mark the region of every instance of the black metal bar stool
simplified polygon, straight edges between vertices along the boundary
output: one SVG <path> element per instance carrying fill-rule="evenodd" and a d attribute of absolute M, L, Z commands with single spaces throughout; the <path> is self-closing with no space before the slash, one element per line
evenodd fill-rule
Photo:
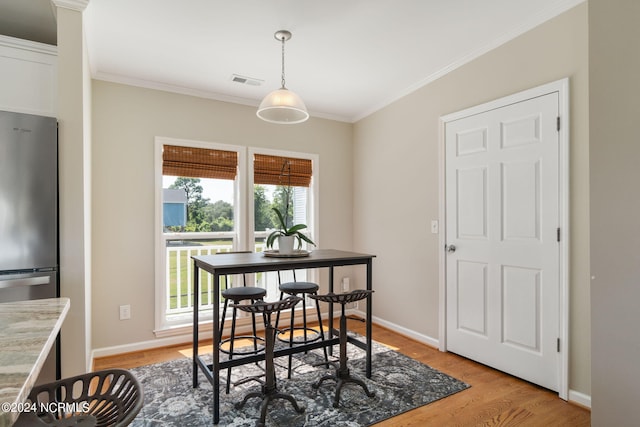
<path fill-rule="evenodd" d="M 335 373 L 331 375 L 327 375 L 320 378 L 318 382 L 311 385 L 316 390 L 326 380 L 331 379 L 336 381 L 336 392 L 333 405 L 336 409 L 339 405 L 339 401 L 342 388 L 346 383 L 354 383 L 360 385 L 364 390 L 368 397 L 373 397 L 375 394 L 371 392 L 363 381 L 357 378 L 351 376 L 347 363 L 347 319 L 345 311 L 345 304 L 355 302 L 364 299 L 374 292 L 373 290 L 355 290 L 351 292 L 339 294 L 329 293 L 325 295 L 310 295 L 310 298 L 329 303 L 337 303 L 341 304 L 341 311 L 339 337 L 340 355 Z"/>
<path fill-rule="evenodd" d="M 277 338 L 281 341 L 288 342 L 290 347 L 296 344 L 305 344 L 319 340 L 324 339 L 324 330 L 322 321 L 320 307 L 317 299 L 316 304 L 317 317 L 319 325 L 318 329 L 307 327 L 307 321 L 305 295 L 316 295 L 320 287 L 316 283 L 303 281 L 299 282 L 296 280 L 295 271 L 293 269 L 293 282 L 289 282 L 281 283 L 280 270 L 278 273 L 279 290 L 281 291 L 280 298 L 282 300 L 285 294 L 292 296 L 301 296 L 303 316 L 303 325 L 300 327 L 295 327 L 294 323 L 295 319 L 295 306 L 291 307 L 290 327 L 285 329 L 279 329 L 280 312 L 277 314 L 275 327 L 278 331 Z M 303 331 L 303 336 L 302 340 L 294 341 L 294 333 L 297 329 Z M 292 355 L 288 356 L 288 378 L 291 379 L 292 367 Z M 325 361 L 328 361 L 328 357 L 326 347 L 323 347 Z M 281 335 L 288 333 L 288 339 L 281 338 Z M 309 337 L 308 332 L 315 334 L 315 337 Z"/>
<path fill-rule="evenodd" d="M 292 395 L 279 392 L 277 386 L 274 362 L 274 349 L 277 330 L 271 323 L 271 313 L 289 309 L 296 305 L 302 299 L 296 296 L 291 296 L 283 300 L 274 302 L 256 302 L 250 305 L 237 305 L 238 309 L 254 314 L 262 312 L 265 325 L 265 380 L 263 381 L 256 377 L 247 378 L 238 383 L 243 383 L 252 380 L 256 380 L 262 384 L 261 391 L 248 393 L 241 402 L 235 404 L 236 409 L 241 409 L 250 398 L 257 397 L 262 398 L 260 418 L 256 425 L 257 427 L 265 426 L 267 407 L 271 401 L 278 398 L 288 400 L 293 406 L 298 413 L 304 412 L 305 408 L 298 405 L 295 399 Z"/>
<path fill-rule="evenodd" d="M 243 301 L 248 301 L 252 304 L 258 301 L 262 301 L 266 294 L 266 289 L 252 286 L 246 286 L 246 277 L 243 273 L 243 287 L 229 287 L 229 276 L 225 277 L 225 284 L 227 288 L 220 293 L 225 300 L 220 325 L 220 335 L 219 348 L 221 352 L 228 354 L 229 360 L 233 359 L 233 355 L 247 355 L 256 354 L 264 350 L 264 345 L 258 346 L 258 341 L 265 342 L 262 337 L 257 336 L 257 332 L 255 314 L 251 312 L 252 322 L 252 329 L 253 335 L 247 335 L 235 336 L 237 313 L 237 309 Z M 229 301 L 233 301 L 232 308 L 232 320 L 230 336 L 223 340 L 222 337 L 227 310 L 229 305 Z M 253 342 L 253 349 L 244 349 L 242 350 L 234 349 L 234 342 L 241 339 L 250 340 Z M 230 393 L 231 366 L 227 370 L 226 394 Z M 247 252 L 222 252 L 218 255 L 238 253 L 249 253 Z M 223 348 L 225 343 L 229 343 L 229 349 Z"/>

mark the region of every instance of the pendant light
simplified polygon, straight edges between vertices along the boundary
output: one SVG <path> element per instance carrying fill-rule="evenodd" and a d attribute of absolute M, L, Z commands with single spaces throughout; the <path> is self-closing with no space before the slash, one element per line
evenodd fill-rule
<path fill-rule="evenodd" d="M 284 70 L 285 42 L 291 38 L 292 34 L 286 30 L 279 30 L 274 35 L 275 39 L 281 41 L 282 45 L 282 59 L 281 88 L 270 93 L 263 99 L 257 111 L 257 116 L 265 121 L 278 124 L 294 124 L 306 121 L 309 117 L 305 104 L 297 94 L 289 90 L 285 86 L 285 72 Z"/>

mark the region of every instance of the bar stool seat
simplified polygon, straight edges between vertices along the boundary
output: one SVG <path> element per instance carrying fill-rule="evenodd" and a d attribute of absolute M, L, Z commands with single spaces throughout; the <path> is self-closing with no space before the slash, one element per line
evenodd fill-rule
<path fill-rule="evenodd" d="M 302 296 L 303 325 L 298 327 L 294 326 L 295 314 L 295 307 L 291 307 L 291 318 L 289 328 L 279 329 L 279 324 L 280 312 L 278 312 L 275 326 L 278 331 L 277 335 L 277 339 L 283 342 L 288 342 L 290 347 L 296 344 L 305 344 L 324 339 L 324 331 L 319 303 L 316 301 L 317 320 L 319 325 L 317 329 L 313 328 L 307 326 L 306 306 L 304 298 L 305 295 L 313 295 L 317 294 L 319 287 L 316 283 L 304 281 L 296 281 L 295 278 L 295 269 L 293 272 L 294 281 L 279 284 L 280 296 L 281 301 L 285 294 L 292 296 Z M 288 378 L 291 379 L 292 369 L 292 355 L 289 355 L 288 362 Z M 302 339 L 295 340 L 294 335 L 295 331 L 303 331 Z M 326 347 L 323 347 L 325 361 L 328 361 L 328 357 Z M 316 336 L 309 337 L 309 332 Z M 280 282 L 280 272 L 278 272 L 278 278 Z"/>
<path fill-rule="evenodd" d="M 318 291 L 319 287 L 316 283 L 310 282 L 287 282 L 280 285 L 279 288 L 282 292 L 289 294 L 298 293 L 310 293 Z"/>
<path fill-rule="evenodd" d="M 244 287 L 229 288 L 222 291 L 221 294 L 225 299 L 229 299 L 235 302 L 239 302 L 245 300 L 256 299 L 260 299 L 266 297 L 266 290 L 262 288 L 254 287 L 246 287 L 242 286 Z"/>
<path fill-rule="evenodd" d="M 374 393 L 370 392 L 364 381 L 350 375 L 349 369 L 347 365 L 347 319 L 345 309 L 346 304 L 358 301 L 368 297 L 374 290 L 355 290 L 350 292 L 338 294 L 330 293 L 323 295 L 310 295 L 310 298 L 329 303 L 336 303 L 341 304 L 340 328 L 339 333 L 340 356 L 337 362 L 335 373 L 331 375 L 324 376 L 311 386 L 317 390 L 325 380 L 334 380 L 336 383 L 336 392 L 334 398 L 333 407 L 338 408 L 342 387 L 347 383 L 353 383 L 361 386 L 368 397 L 375 397 Z M 320 365 L 326 365 L 322 362 Z"/>

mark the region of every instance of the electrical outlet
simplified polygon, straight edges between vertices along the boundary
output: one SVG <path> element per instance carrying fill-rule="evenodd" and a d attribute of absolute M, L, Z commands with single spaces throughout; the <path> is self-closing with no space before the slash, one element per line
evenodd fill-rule
<path fill-rule="evenodd" d="M 122 320 L 127 320 L 131 318 L 131 306 L 129 305 L 123 305 L 119 306 L 119 319 Z"/>

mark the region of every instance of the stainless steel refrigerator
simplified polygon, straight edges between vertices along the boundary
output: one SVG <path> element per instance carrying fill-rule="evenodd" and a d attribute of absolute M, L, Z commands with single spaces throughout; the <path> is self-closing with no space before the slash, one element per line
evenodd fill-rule
<path fill-rule="evenodd" d="M 59 297 L 58 272 L 58 179 L 57 122 L 55 118 L 0 111 L 0 302 Z M 50 381 L 59 376 L 59 345 L 55 345 L 49 357 L 38 382 Z"/>

